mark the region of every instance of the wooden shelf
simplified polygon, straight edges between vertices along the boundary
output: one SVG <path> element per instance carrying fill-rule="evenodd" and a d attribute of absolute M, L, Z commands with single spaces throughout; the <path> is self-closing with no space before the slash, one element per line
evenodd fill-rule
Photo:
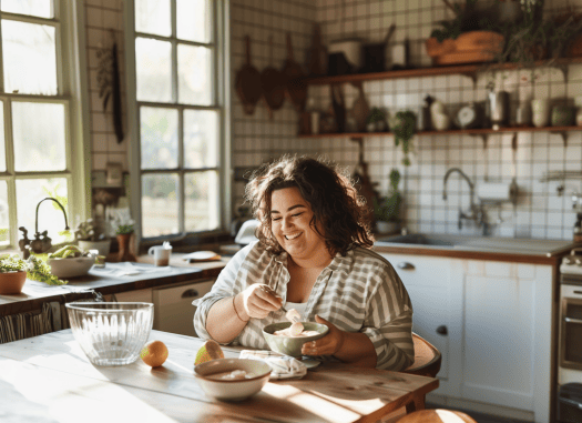
<path fill-rule="evenodd" d="M 510 63 L 500 65 L 496 65 L 492 63 L 484 63 L 480 64 L 474 64 L 451 66 L 445 66 L 381 72 L 371 73 L 352 74 L 333 76 L 308 77 L 301 80 L 309 85 L 318 85 L 348 83 L 356 83 L 368 81 L 394 79 L 415 78 L 456 74 L 466 75 L 474 79 L 476 74 L 480 72 L 498 70 L 514 70 L 519 68 L 519 65 Z M 534 67 L 556 66 L 561 68 L 570 64 L 582 63 L 582 57 L 564 59 L 540 61 L 534 63 Z"/>
<path fill-rule="evenodd" d="M 469 135 L 478 136 L 502 133 L 533 132 L 542 132 L 561 133 L 577 131 L 582 131 L 582 126 L 560 126 L 558 127 L 545 127 L 541 128 L 533 127 L 505 127 L 498 130 L 490 129 L 454 129 L 442 131 L 426 131 L 418 132 L 415 134 L 419 136 L 432 135 Z M 334 133 L 312 134 L 306 134 L 298 135 L 299 138 L 351 138 L 356 139 L 379 136 L 389 136 L 394 134 L 391 132 L 365 132 L 361 133 Z"/>

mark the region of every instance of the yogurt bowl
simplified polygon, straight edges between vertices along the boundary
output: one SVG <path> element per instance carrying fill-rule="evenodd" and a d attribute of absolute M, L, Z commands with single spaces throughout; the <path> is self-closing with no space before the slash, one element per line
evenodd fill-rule
<path fill-rule="evenodd" d="M 312 322 L 302 322 L 305 331 L 314 331 L 318 333 L 307 336 L 297 336 L 275 335 L 275 332 L 289 328 L 292 323 L 290 322 L 271 323 L 263 328 L 263 335 L 271 350 L 283 354 L 299 358 L 302 356 L 301 349 L 304 344 L 321 338 L 327 335 L 329 328 L 323 324 Z"/>

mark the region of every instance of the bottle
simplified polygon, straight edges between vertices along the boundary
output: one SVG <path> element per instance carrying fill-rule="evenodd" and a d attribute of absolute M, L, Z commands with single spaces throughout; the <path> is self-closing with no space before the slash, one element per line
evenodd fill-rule
<path fill-rule="evenodd" d="M 573 238 L 574 242 L 578 243 L 578 242 L 582 243 L 582 213 L 577 213 L 577 220 L 574 226 L 574 231 Z"/>

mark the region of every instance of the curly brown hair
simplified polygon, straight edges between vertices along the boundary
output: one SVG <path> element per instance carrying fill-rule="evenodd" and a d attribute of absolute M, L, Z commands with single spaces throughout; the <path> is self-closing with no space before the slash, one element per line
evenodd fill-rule
<path fill-rule="evenodd" d="M 246 187 L 245 199 L 252 206 L 253 214 L 260 222 L 256 232 L 257 239 L 270 251 L 278 255 L 284 251 L 272 234 L 270 213 L 271 203 L 271 194 L 276 190 L 297 186 L 301 195 L 311 206 L 314 215 L 310 224 L 324 240 L 330 254 L 334 255 L 338 252 L 343 255 L 351 248 L 358 245 L 369 249 L 373 244 L 369 216 L 364 199 L 358 195 L 349 176 L 335 165 L 321 159 L 285 155 L 273 162 L 265 164 L 255 171 Z M 322 228 L 323 234 L 317 229 Z"/>

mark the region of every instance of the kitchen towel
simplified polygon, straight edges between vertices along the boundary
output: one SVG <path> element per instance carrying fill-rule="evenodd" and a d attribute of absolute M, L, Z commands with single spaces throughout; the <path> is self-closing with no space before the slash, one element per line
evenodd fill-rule
<path fill-rule="evenodd" d="M 292 357 L 271 351 L 249 350 L 242 350 L 239 355 L 239 358 L 254 359 L 264 361 L 271 367 L 272 371 L 270 377 L 271 380 L 284 379 L 301 379 L 306 375 L 307 371 L 306 365 Z"/>
<path fill-rule="evenodd" d="M 517 186 L 515 182 L 509 183 L 502 183 L 480 182 L 477 187 L 477 197 L 483 202 L 515 202 L 517 191 Z"/>

